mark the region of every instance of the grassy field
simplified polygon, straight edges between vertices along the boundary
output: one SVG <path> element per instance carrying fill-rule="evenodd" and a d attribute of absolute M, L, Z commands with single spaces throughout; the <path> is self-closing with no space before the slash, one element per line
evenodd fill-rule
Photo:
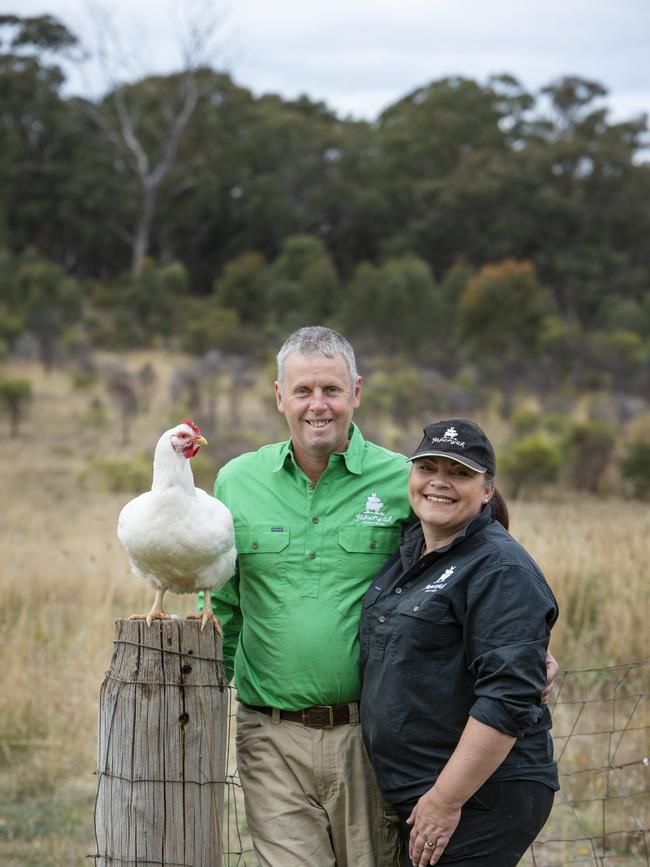
<path fill-rule="evenodd" d="M 18 436 L 6 440 L 0 474 L 5 509 L 0 534 L 3 555 L 0 567 L 0 633 L 4 663 L 0 670 L 0 863 L 6 867 L 61 867 L 92 862 L 85 857 L 94 851 L 92 814 L 95 784 L 97 705 L 99 687 L 111 656 L 114 619 L 149 610 L 151 591 L 131 575 L 115 534 L 116 515 L 132 494 L 110 491 L 110 479 L 97 472 L 97 460 L 108 456 L 149 459 L 159 433 L 182 416 L 182 408 L 170 407 L 166 384 L 175 364 L 163 355 L 153 357 L 159 379 L 149 413 L 134 418 L 130 444 L 122 446 L 119 420 L 100 385 L 75 391 L 67 373 L 46 374 L 29 364 L 5 370 L 6 375 L 25 376 L 32 380 L 35 398 Z M 511 503 L 512 531 L 540 563 L 559 600 L 562 616 L 554 632 L 552 648 L 563 669 L 593 668 L 647 658 L 647 541 L 650 534 L 650 511 L 637 502 L 622 499 L 572 498 L 546 492 L 539 501 Z M 259 387 L 250 385 L 242 410 L 242 429 L 257 430 L 256 438 L 244 432 L 238 439 L 254 444 L 280 434 L 282 427 L 272 414 L 272 401 L 262 399 Z M 214 454 L 202 457 L 198 477 L 207 488 L 220 458 Z M 169 610 L 182 615 L 195 608 L 194 598 L 170 597 Z M 217 388 L 218 418 L 228 418 L 227 396 Z M 129 359 L 134 370 L 145 356 Z M 417 441 L 419 427 L 415 422 L 411 441 Z M 101 412 L 94 398 L 104 402 Z"/>

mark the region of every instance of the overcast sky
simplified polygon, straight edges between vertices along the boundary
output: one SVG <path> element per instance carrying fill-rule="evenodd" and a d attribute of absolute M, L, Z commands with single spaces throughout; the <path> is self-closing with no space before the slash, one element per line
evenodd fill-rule
<path fill-rule="evenodd" d="M 577 75 L 601 82 L 609 91 L 608 104 L 615 120 L 650 112 L 650 0 L 384 0 L 232 0 L 224 7 L 220 0 L 198 0 L 213 8 L 220 4 L 225 10 L 219 55 L 236 81 L 257 93 L 276 92 L 290 99 L 302 93 L 323 101 L 344 116 L 373 119 L 383 108 L 417 87 L 446 76 L 462 75 L 485 83 L 491 74 L 511 73 L 532 91 L 565 74 Z M 190 6 L 197 0 L 111 0 L 113 25 L 140 63 L 139 72 L 170 71 L 179 66 L 178 34 L 183 28 L 177 9 Z M 61 19 L 72 31 L 93 41 L 88 0 L 0 0 L 0 12 L 26 15 L 50 13 Z M 84 79 L 71 75 L 70 87 L 75 93 L 99 86 L 88 69 Z"/>

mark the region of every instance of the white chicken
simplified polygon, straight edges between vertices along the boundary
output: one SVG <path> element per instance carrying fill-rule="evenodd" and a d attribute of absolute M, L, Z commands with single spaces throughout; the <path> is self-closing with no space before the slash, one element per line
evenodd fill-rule
<path fill-rule="evenodd" d="M 180 594 L 205 591 L 203 609 L 201 630 L 211 620 L 221 634 L 218 620 L 212 610 L 210 591 L 221 588 L 234 573 L 236 556 L 232 515 L 224 504 L 195 486 L 190 461 L 207 442 L 191 419 L 184 419 L 180 424 L 164 433 L 158 441 L 154 456 L 152 489 L 128 502 L 121 510 L 118 521 L 117 534 L 128 554 L 132 571 L 155 588 L 155 597 L 151 610 L 145 615 L 134 615 L 129 619 L 146 619 L 148 626 L 155 619 L 169 619 L 163 608 L 163 597 L 167 590 Z"/>

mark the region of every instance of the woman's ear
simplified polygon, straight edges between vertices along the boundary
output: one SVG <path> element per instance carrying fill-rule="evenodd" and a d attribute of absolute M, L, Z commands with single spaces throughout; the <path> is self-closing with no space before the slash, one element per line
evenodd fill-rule
<path fill-rule="evenodd" d="M 482 500 L 483 504 L 487 504 L 493 496 L 494 492 L 494 484 L 489 483 L 484 490 Z"/>

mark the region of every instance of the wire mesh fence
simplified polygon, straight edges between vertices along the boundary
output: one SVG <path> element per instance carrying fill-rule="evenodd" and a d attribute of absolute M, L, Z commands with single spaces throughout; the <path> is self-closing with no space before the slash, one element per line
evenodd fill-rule
<path fill-rule="evenodd" d="M 550 700 L 554 724 L 553 737 L 561 787 L 546 826 L 521 863 L 527 867 L 560 867 L 564 865 L 584 865 L 588 867 L 650 867 L 650 803 L 647 780 L 650 769 L 648 686 L 650 659 L 607 667 L 562 671 Z M 224 826 L 225 864 L 229 867 L 256 867 L 256 860 L 246 824 L 241 785 L 238 778 L 234 745 L 236 700 L 230 689 L 228 761 Z"/>

